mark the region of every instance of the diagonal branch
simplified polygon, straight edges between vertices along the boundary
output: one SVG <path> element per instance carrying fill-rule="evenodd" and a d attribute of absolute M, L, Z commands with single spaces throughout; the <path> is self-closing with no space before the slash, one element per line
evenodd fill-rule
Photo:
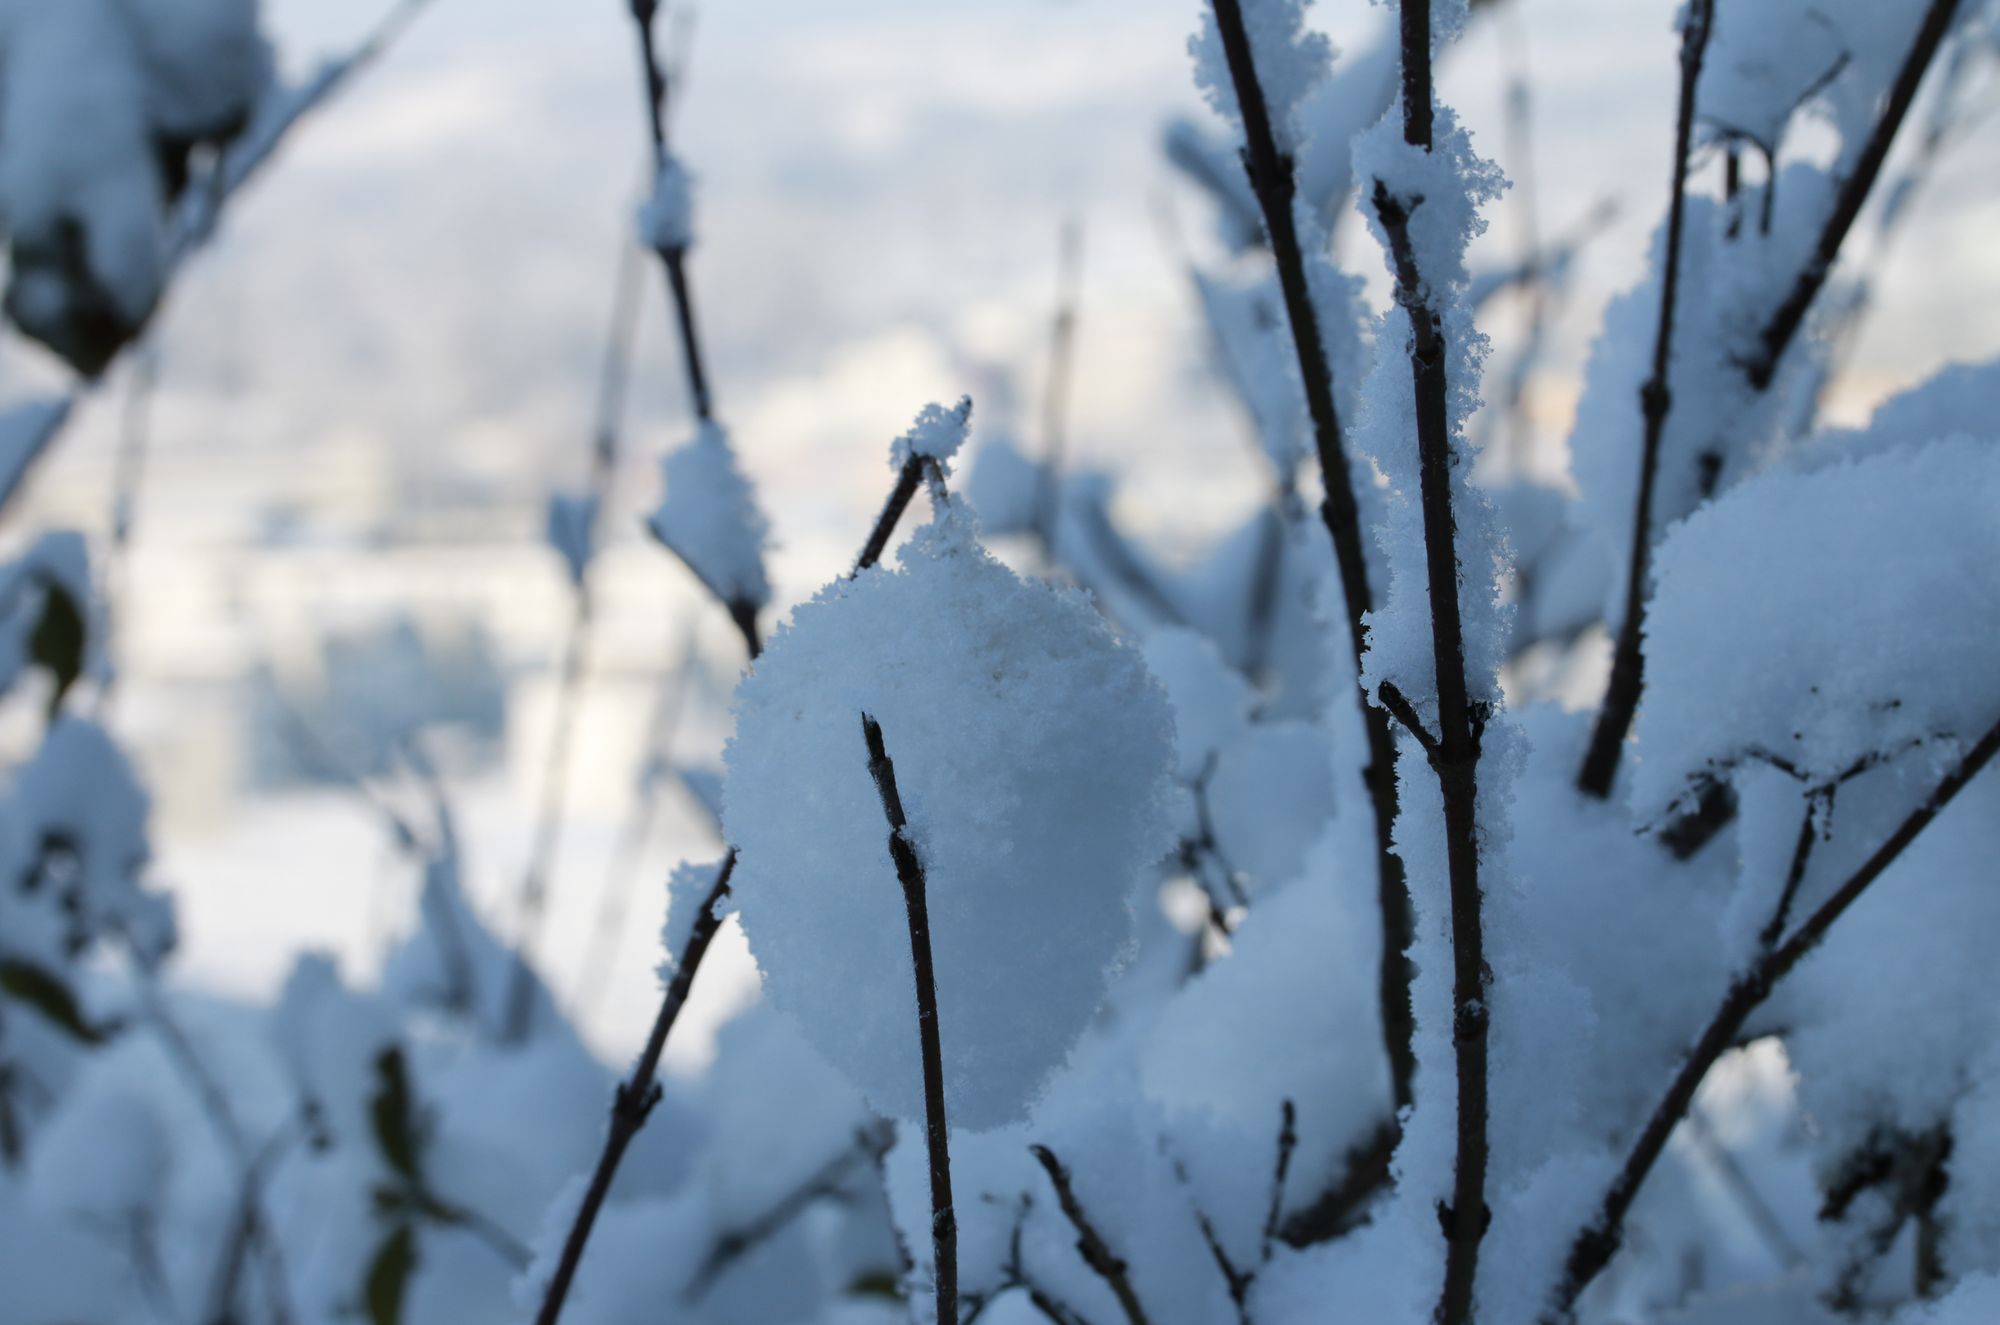
<path fill-rule="evenodd" d="M 1292 210 L 1296 184 L 1293 160 L 1279 148 L 1238 0 L 1214 0 L 1214 11 L 1245 131 L 1244 165 L 1265 220 L 1313 429 L 1325 494 L 1321 514 L 1332 539 L 1343 590 L 1368 753 L 1362 775 L 1375 815 L 1379 903 L 1384 927 L 1379 985 L 1385 1049 L 1390 1065 L 1394 1107 L 1399 1111 L 1410 1103 L 1415 1066 L 1409 989 L 1414 972 L 1406 954 L 1415 933 L 1403 864 L 1391 845 L 1398 804 L 1393 742 L 1386 715 L 1369 702 L 1359 680 L 1369 639 L 1364 615 L 1373 608 L 1355 483 L 1335 406 L 1331 371 Z M 1425 65 L 1425 117 L 1428 124 L 1428 69 Z"/>
<path fill-rule="evenodd" d="M 663 1093 L 655 1078 L 662 1051 L 674 1023 L 687 998 L 698 969 L 721 924 L 718 908 L 727 896 L 738 853 L 733 847 L 727 854 L 681 954 L 647 1042 L 630 1079 L 616 1087 L 604 1149 L 573 1222 L 536 1318 L 536 1325 L 555 1325 L 597 1216 L 630 1141 L 643 1126 Z"/>
<path fill-rule="evenodd" d="M 1056 1191 L 1061 1208 L 1079 1235 L 1077 1248 L 1085 1263 L 1109 1285 L 1123 1308 L 1129 1325 L 1148 1325 L 1148 1320 L 1129 1279 L 1126 1263 L 1113 1253 L 1091 1222 L 1074 1193 L 1069 1172 L 1047 1146 L 1036 1144 L 1028 1147 L 1048 1175 Z"/>
<path fill-rule="evenodd" d="M 1774 986 L 1820 943 L 1826 932 L 2000 750 L 2000 723 L 1984 735 L 1885 842 L 1785 942 L 1764 952 L 1734 979 L 1706 1029 L 1690 1051 L 1666 1093 L 1649 1118 L 1591 1223 L 1577 1233 L 1563 1275 L 1543 1319 L 1546 1325 L 1558 1325 L 1573 1318 L 1576 1300 L 1622 1245 L 1624 1217 L 1712 1064 L 1736 1042 L 1747 1019 L 1768 997 Z"/>
<path fill-rule="evenodd" d="M 1842 184 L 1835 206 L 1824 224 L 1813 252 L 1796 278 L 1791 292 L 1759 334 L 1757 351 L 1740 365 L 1751 385 L 1761 392 L 1770 385 L 1778 364 L 1830 272 L 1842 244 L 1874 186 L 1895 137 L 1915 97 L 1916 91 L 1948 30 L 1959 0 L 1933 0 L 1866 145 L 1848 178 Z"/>
<path fill-rule="evenodd" d="M 1653 495 L 1665 423 L 1672 404 L 1668 383 L 1684 224 L 1685 197 L 1697 88 L 1707 41 L 1712 30 L 1714 0 L 1693 0 L 1683 32 L 1680 97 L 1660 309 L 1651 373 L 1639 392 L 1645 424 L 1623 615 L 1608 688 L 1578 780 L 1579 789 L 1601 799 L 1608 796 L 1643 686 L 1643 633 L 1651 548 Z"/>
<path fill-rule="evenodd" d="M 869 755 L 868 768 L 875 782 L 890 829 L 888 845 L 905 897 L 911 940 L 926 1107 L 926 1134 L 930 1172 L 937 1325 L 957 1325 L 957 1229 L 951 1186 L 940 1033 L 924 869 L 909 834 L 892 761 L 887 753 L 879 724 L 864 711 L 861 724 Z"/>

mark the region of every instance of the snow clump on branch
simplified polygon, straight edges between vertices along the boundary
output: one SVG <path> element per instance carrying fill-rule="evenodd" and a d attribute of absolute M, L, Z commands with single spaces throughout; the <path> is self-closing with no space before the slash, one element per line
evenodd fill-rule
<path fill-rule="evenodd" d="M 900 554 L 900 569 L 877 567 L 830 586 L 798 609 L 738 691 L 724 812 L 727 837 L 741 848 L 736 895 L 772 1001 L 795 1017 L 811 1042 L 886 1114 L 921 1120 L 924 1105 L 908 927 L 881 802 L 869 772 L 860 714 L 879 720 L 927 880 L 949 1119 L 960 1128 L 986 1129 L 1014 1120 L 1076 1041 L 1131 937 L 1133 887 L 1171 842 L 1165 790 L 1173 756 L 1171 709 L 1136 651 L 1118 642 L 1080 593 L 1022 581 L 979 548 L 969 507 L 949 496 Z M 909 442 L 936 456 L 922 423 Z"/>

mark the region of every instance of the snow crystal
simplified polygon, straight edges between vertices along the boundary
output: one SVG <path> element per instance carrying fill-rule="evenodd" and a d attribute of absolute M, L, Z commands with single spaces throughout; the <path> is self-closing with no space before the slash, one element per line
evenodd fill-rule
<path fill-rule="evenodd" d="M 890 466 L 899 472 L 914 455 L 926 456 L 941 462 L 949 461 L 964 442 L 972 407 L 971 397 L 963 397 L 949 412 L 939 404 L 929 404 L 921 410 L 911 429 L 893 442 L 890 453 Z"/>
<path fill-rule="evenodd" d="M 684 862 L 673 870 L 668 883 L 668 907 L 662 935 L 663 959 L 658 972 L 663 983 L 671 980 L 722 868 L 722 861 L 703 863 Z M 732 908 L 727 899 L 717 909 L 726 915 Z"/>
<path fill-rule="evenodd" d="M 2000 636 L 2000 458 L 1991 445 L 1957 438 L 1801 475 L 1777 469 L 1743 485 L 1678 525 L 1660 548 L 1648 628 L 1647 695 L 1636 724 L 1639 757 L 1630 795 L 1640 817 L 1656 816 L 1689 791 L 1692 780 L 1750 759 L 1782 762 L 1813 783 L 1829 782 L 1859 761 L 1936 740 L 1970 742 L 1992 724 L 2000 706 L 1986 680 Z"/>
<path fill-rule="evenodd" d="M 680 161 L 670 153 L 662 152 L 653 191 L 638 213 L 637 223 L 640 239 L 647 246 L 662 252 L 682 252 L 693 244 L 692 178 Z"/>
<path fill-rule="evenodd" d="M 728 838 L 740 846 L 737 898 L 772 1000 L 796 1017 L 814 1045 L 888 1114 L 920 1119 L 923 1103 L 907 918 L 860 723 L 863 711 L 879 720 L 917 851 L 925 865 L 949 1114 L 959 1127 L 989 1128 L 1013 1119 L 1067 1051 L 1103 993 L 1106 970 L 1129 940 L 1133 886 L 1169 843 L 1162 783 L 1172 757 L 1169 706 L 1133 651 L 1117 643 L 1081 594 L 1023 582 L 977 547 L 967 511 L 956 498 L 900 552 L 901 570 L 878 567 L 831 586 L 796 611 L 739 691 L 724 805 Z"/>
<path fill-rule="evenodd" d="M 649 519 L 649 527 L 662 544 L 675 553 L 716 597 L 728 605 L 746 604 L 762 608 L 770 595 L 762 557 L 768 529 L 749 482 L 742 474 L 724 428 L 705 420 L 695 438 L 663 459 L 665 491 L 660 505 Z"/>
<path fill-rule="evenodd" d="M 1259 83 L 1264 95 L 1274 135 L 1281 152 L 1296 152 L 1299 138 L 1293 116 L 1302 100 L 1327 77 L 1334 57 L 1334 46 L 1325 35 L 1305 28 L 1305 11 L 1311 0 L 1243 0 L 1241 8 Z M 1196 81 L 1217 113 L 1234 125 L 1240 125 L 1240 115 L 1233 83 L 1212 6 L 1204 5 L 1202 29 L 1189 42 L 1189 51 L 1194 60 Z"/>

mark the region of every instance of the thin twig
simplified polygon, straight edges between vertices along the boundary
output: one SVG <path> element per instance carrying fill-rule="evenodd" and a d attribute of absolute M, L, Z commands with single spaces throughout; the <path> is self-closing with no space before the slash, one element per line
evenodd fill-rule
<path fill-rule="evenodd" d="M 1874 185 L 1894 139 L 1910 107 L 1924 75 L 1950 27 L 1959 0 L 1933 0 L 1885 102 L 1869 140 L 1847 179 L 1843 181 L 1834 207 L 1824 223 L 1815 248 L 1795 280 L 1791 292 L 1759 334 L 1757 352 L 1740 364 L 1750 384 L 1760 392 L 1770 385 L 1779 362 L 1828 276 L 1844 241 Z"/>
<path fill-rule="evenodd" d="M 1713 0 L 1693 0 L 1683 33 L 1680 97 L 1660 309 L 1650 376 L 1640 389 L 1644 434 L 1625 597 L 1625 608 L 1607 691 L 1578 780 L 1579 789 L 1600 799 L 1608 797 L 1643 686 L 1644 623 L 1652 538 L 1652 509 L 1660 448 L 1672 398 L 1668 383 L 1683 236 L 1685 192 L 1698 82 L 1706 46 L 1713 24 Z"/>
<path fill-rule="evenodd" d="M 1785 942 L 1761 954 L 1732 981 L 1722 1001 L 1633 1146 L 1592 1221 L 1575 1237 L 1562 1279 L 1543 1318 L 1550 1325 L 1571 1320 L 1580 1294 L 1606 1265 L 1622 1243 L 1624 1217 L 1708 1071 L 1721 1054 L 1735 1045 L 1747 1018 L 1767 999 L 1774 986 L 1820 943 L 1826 932 L 2000 750 L 2000 724 L 1995 724 L 1942 780 L 1884 843 Z"/>
<path fill-rule="evenodd" d="M 665 269 L 682 352 L 692 411 L 698 423 L 712 419 L 712 402 L 685 265 L 685 247 L 663 246 L 656 249 Z M 653 27 L 657 0 L 632 0 L 630 5 L 638 36 L 648 118 L 656 172 L 667 167 L 666 100 L 670 89 L 656 54 Z"/>
<path fill-rule="evenodd" d="M 910 931 L 926 1109 L 926 1135 L 930 1172 L 936 1313 L 937 1325 L 957 1325 L 957 1229 L 951 1186 L 947 1120 L 938 1010 L 932 955 L 924 868 L 909 834 L 893 766 L 878 723 L 864 711 L 861 718 L 870 774 L 875 782 L 890 829 L 888 845 L 904 895 Z"/>
<path fill-rule="evenodd" d="M 1285 1197 L 1290 1164 L 1297 1144 L 1296 1113 L 1294 1102 L 1288 1097 L 1282 1102 L 1281 1119 L 1273 1177 L 1271 1198 L 1262 1237 L 1262 1259 L 1268 1262 L 1272 1254 L 1274 1241 L 1278 1234 Z"/>
<path fill-rule="evenodd" d="M 637 328 L 639 267 L 634 249 L 621 246 L 610 325 L 607 333 L 590 447 L 590 490 L 582 569 L 572 580 L 572 612 L 561 672 L 555 722 L 543 776 L 541 805 L 520 892 L 521 926 L 508 995 L 504 1040 L 514 1044 L 526 1039 L 531 1029 L 534 979 L 530 956 L 544 911 L 547 885 L 559 849 L 568 787 L 571 745 L 579 712 L 584 675 L 583 660 L 590 647 L 595 621 L 594 602 L 585 578 L 602 512 L 609 500 L 618 469 L 620 433 L 630 379 L 629 367 Z M 751 655 L 756 655 L 753 623 Z"/>
<path fill-rule="evenodd" d="M 920 484 L 927 484 L 935 502 L 945 502 L 947 494 L 943 467 L 936 457 L 914 448 L 918 433 L 913 432 L 906 437 L 911 449 L 899 472 L 897 480 L 858 557 L 850 579 L 878 564 L 896 528 Z M 971 417 L 972 401 L 965 396 L 951 412 L 950 417 L 958 428 L 963 429 Z"/>
<path fill-rule="evenodd" d="M 269 1145 L 263 1154 L 254 1154 L 227 1095 L 168 1008 L 158 986 L 149 977 L 143 986 L 148 1022 L 168 1052 L 168 1056 L 192 1088 L 219 1139 L 235 1163 L 244 1191 L 240 1223 L 245 1241 L 261 1250 L 265 1265 L 265 1277 L 275 1325 L 288 1325 L 292 1318 L 288 1280 L 281 1245 L 272 1235 L 258 1197 L 264 1164 L 271 1157 Z"/>
<path fill-rule="evenodd" d="M 1766 951 L 1775 947 L 1781 939 L 1790 911 L 1803 880 L 1818 833 L 1817 820 L 1822 792 L 1816 791 L 1809 794 L 1792 858 L 1779 900 L 1768 923 L 1759 935 L 1759 947 Z M 1824 794 L 1830 801 L 1831 793 L 1829 788 Z"/>
<path fill-rule="evenodd" d="M 1055 547 L 1060 476 L 1067 446 L 1067 424 L 1075 355 L 1076 326 L 1083 257 L 1084 234 L 1082 220 L 1072 217 L 1062 224 L 1056 310 L 1051 328 L 1048 372 L 1042 403 L 1043 459 L 1038 472 L 1034 522 L 1047 555 L 1053 556 Z"/>
<path fill-rule="evenodd" d="M 1484 1196 L 1488 1156 L 1488 966 L 1485 962 L 1477 821 L 1477 776 L 1484 712 L 1470 698 L 1460 605 L 1447 356 L 1442 320 L 1416 261 L 1408 220 L 1423 197 L 1396 197 L 1378 177 L 1372 200 L 1390 243 L 1398 301 L 1407 314 L 1436 694 L 1438 731 L 1430 762 L 1440 784 L 1450 899 L 1457 1112 L 1453 1199 L 1438 1210 L 1447 1245 L 1445 1278 L 1435 1316 L 1440 1325 L 1464 1325 L 1472 1319 L 1479 1250 L 1491 1215 Z M 1430 0 L 1402 0 L 1401 15 L 1405 143 L 1428 152 L 1432 149 Z"/>
<path fill-rule="evenodd" d="M 1129 1325 L 1147 1325 L 1147 1318 L 1129 1279 L 1126 1263 L 1112 1252 L 1089 1219 L 1074 1193 L 1069 1172 L 1046 1145 L 1035 1144 L 1028 1147 L 1046 1172 L 1056 1191 L 1061 1208 L 1078 1234 L 1078 1251 L 1084 1261 L 1112 1289 L 1125 1313 Z"/>
<path fill-rule="evenodd" d="M 1214 0 L 1214 11 L 1245 131 L 1244 165 L 1264 217 L 1291 331 L 1323 480 L 1322 516 L 1333 542 L 1346 608 L 1369 759 L 1361 774 L 1375 813 L 1379 902 L 1384 930 L 1379 985 L 1385 1051 L 1390 1063 L 1394 1107 L 1399 1110 L 1410 1103 L 1415 1064 L 1412 1042 L 1414 1023 L 1409 992 L 1414 970 L 1406 954 L 1415 934 L 1404 866 L 1392 847 L 1398 797 L 1388 717 L 1368 701 L 1358 682 L 1369 641 L 1365 616 L 1373 607 L 1355 483 L 1336 411 L 1331 370 L 1311 293 L 1293 211 L 1296 183 L 1292 159 L 1279 149 L 1238 0 Z M 1426 64 L 1424 114 L 1428 125 L 1428 68 Z"/>
<path fill-rule="evenodd" d="M 728 895 L 738 853 L 732 848 L 726 855 L 684 947 L 647 1042 L 630 1079 L 616 1087 L 605 1146 L 568 1235 L 536 1318 L 537 1325 L 555 1325 L 600 1209 L 630 1141 L 644 1125 L 663 1092 L 655 1078 L 661 1054 L 674 1023 L 687 998 L 698 969 L 721 923 L 717 908 Z"/>
<path fill-rule="evenodd" d="M 902 466 L 895 484 L 857 560 L 851 575 L 855 575 L 878 564 L 901 517 L 917 491 L 925 464 L 932 461 L 929 456 L 913 452 Z"/>
<path fill-rule="evenodd" d="M 695 1303 L 705 1296 L 724 1272 L 751 1251 L 764 1244 L 818 1200 L 838 1195 L 849 1174 L 861 1165 L 879 1160 L 894 1144 L 894 1123 L 881 1119 L 857 1131 L 854 1145 L 828 1161 L 765 1211 L 742 1226 L 721 1233 L 681 1296 L 684 1302 Z"/>

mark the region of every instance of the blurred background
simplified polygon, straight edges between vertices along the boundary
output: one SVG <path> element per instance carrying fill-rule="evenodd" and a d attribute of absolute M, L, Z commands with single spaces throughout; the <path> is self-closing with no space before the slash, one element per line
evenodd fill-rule
<path fill-rule="evenodd" d="M 143 464 L 130 543 L 110 570 L 120 680 L 111 718 L 154 790 L 155 884 L 177 894 L 183 929 L 177 979 L 227 997 L 268 998 L 302 949 L 324 949 L 364 980 L 412 920 L 419 872 L 352 781 L 389 775 L 404 734 L 418 728 L 458 811 L 472 898 L 507 936 L 542 793 L 571 598 L 560 558 L 542 539 L 548 494 L 582 486 L 613 299 L 649 166 L 631 22 L 623 0 L 432 0 L 385 56 L 295 132 L 178 280 L 144 348 L 115 368 L 31 479 L 0 537 L 17 544 L 52 526 L 108 531 L 120 446 L 143 429 Z M 1205 198 L 1169 166 L 1161 133 L 1178 116 L 1220 131 L 1193 86 L 1186 48 L 1198 7 L 1144 0 L 702 0 L 667 7 L 658 26 L 675 81 L 670 136 L 698 184 L 691 275 L 723 418 L 772 521 L 780 609 L 847 568 L 891 481 L 886 447 L 927 401 L 975 397 L 975 438 L 1009 435 L 1036 455 L 1064 226 L 1082 234 L 1068 457 L 1118 476 L 1117 519 L 1169 561 L 1190 559 L 1267 497 L 1269 479 L 1247 423 L 1214 369 L 1187 265 L 1227 266 Z M 623 1056 L 651 1024 L 666 870 L 720 853 L 712 821 L 686 780 L 654 777 L 646 819 L 640 789 L 657 761 L 718 772 L 741 645 L 725 617 L 640 526 L 658 495 L 657 457 L 690 432 L 663 284 L 647 259 L 620 471 L 591 582 L 597 605 L 539 966 L 599 1051 Z M 1481 7 L 1441 67 L 1441 92 L 1519 187 L 1493 206 L 1474 269 L 1499 272 L 1553 242 L 1578 241 L 1561 298 L 1494 297 L 1482 309 L 1498 391 L 1538 315 L 1543 329 L 1493 466 L 1562 482 L 1567 429 L 1604 301 L 1635 281 L 1666 194 L 1677 72 L 1674 0 L 1504 0 Z M 1822 406 L 1843 422 L 1949 361 L 1980 361 L 2000 350 L 2000 152 L 1976 130 L 1947 145 L 1880 266 L 1877 302 Z M 362 0 L 265 0 L 265 23 L 289 78 L 354 45 L 382 16 Z M 706 1061 L 716 1023 L 757 995 L 755 966 L 734 933 L 716 954 L 667 1057 L 684 1072 Z M 1366 48 L 1394 11 L 1359 0 L 1321 0 L 1312 15 L 1345 52 Z M 0 339 L 0 399 L 62 383 L 53 359 L 11 333 Z M 1379 252 L 1350 210 L 1336 247 L 1380 308 L 1389 289 Z M 604 896 L 631 889 L 617 942 L 592 948 Z"/>

